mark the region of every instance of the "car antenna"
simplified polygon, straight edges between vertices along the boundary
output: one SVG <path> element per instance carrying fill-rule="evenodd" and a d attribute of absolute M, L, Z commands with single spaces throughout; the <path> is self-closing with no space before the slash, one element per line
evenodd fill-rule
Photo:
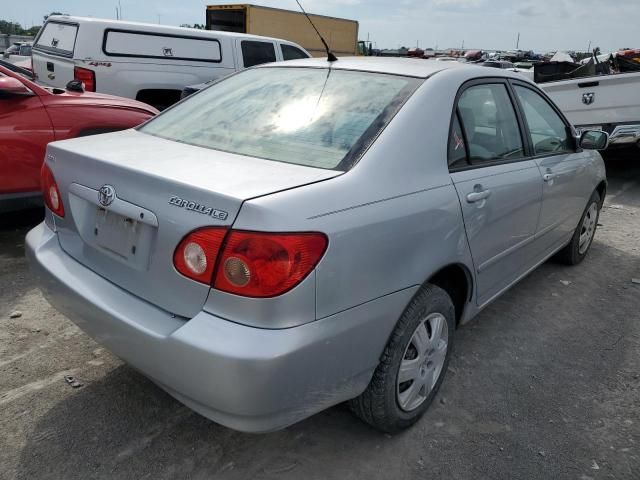
<path fill-rule="evenodd" d="M 339 59 L 332 53 L 327 43 L 321 34 L 318 30 L 309 16 L 302 6 L 299 0 L 296 0 L 296 2 L 302 11 L 319 37 L 324 46 L 327 53 L 327 61 L 331 62 L 335 62 Z"/>

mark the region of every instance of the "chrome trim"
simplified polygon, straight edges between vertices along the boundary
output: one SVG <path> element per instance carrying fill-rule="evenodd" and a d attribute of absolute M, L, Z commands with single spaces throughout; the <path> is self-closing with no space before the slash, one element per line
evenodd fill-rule
<path fill-rule="evenodd" d="M 610 135 L 610 144 L 631 144 L 636 143 L 640 141 L 640 124 L 634 124 L 630 125 L 619 125 L 615 127 L 613 131 Z"/>

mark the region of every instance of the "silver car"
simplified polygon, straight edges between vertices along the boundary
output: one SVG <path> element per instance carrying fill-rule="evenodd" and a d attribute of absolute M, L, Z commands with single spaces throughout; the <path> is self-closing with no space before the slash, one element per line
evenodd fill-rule
<path fill-rule="evenodd" d="M 606 147 L 607 134 L 588 130 L 579 139 L 562 114 L 537 87 L 513 73 L 454 63 L 404 59 L 343 58 L 332 64 L 317 58 L 256 67 L 218 82 L 134 130 L 53 143 L 48 148 L 42 179 L 47 209 L 45 222 L 28 233 L 26 251 L 48 301 L 85 331 L 187 406 L 216 422 L 240 431 L 263 432 L 280 429 L 346 400 L 360 418 L 383 431 L 395 432 L 414 424 L 427 409 L 443 381 L 457 328 L 554 254 L 571 265 L 584 260 L 594 236 L 607 185 L 603 160 L 595 150 Z"/>

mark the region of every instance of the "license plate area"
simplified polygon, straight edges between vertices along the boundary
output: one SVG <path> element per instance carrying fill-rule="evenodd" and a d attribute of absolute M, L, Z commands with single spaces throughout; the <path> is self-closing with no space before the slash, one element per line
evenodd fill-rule
<path fill-rule="evenodd" d="M 587 125 L 589 126 L 584 126 L 576 127 L 576 132 L 580 135 L 586 131 L 593 130 L 603 131 L 604 130 L 602 125 Z"/>
<path fill-rule="evenodd" d="M 151 247 L 156 229 L 131 217 L 124 215 L 99 207 L 94 207 L 95 213 L 91 231 L 85 231 L 85 241 L 109 255 L 139 270 L 148 270 Z"/>
<path fill-rule="evenodd" d="M 118 199 L 108 209 L 97 204 L 98 192 L 73 183 L 68 196 L 74 223 L 78 233 L 84 245 L 82 257 L 93 263 L 100 263 L 109 258 L 136 270 L 145 271 L 149 269 L 151 255 L 154 245 L 158 228 L 157 219 L 153 213 L 143 208 Z"/>
<path fill-rule="evenodd" d="M 95 219 L 94 233 L 96 245 L 113 253 L 127 260 L 136 255 L 138 248 L 141 226 L 136 220 L 109 211 L 103 208 L 97 208 Z"/>

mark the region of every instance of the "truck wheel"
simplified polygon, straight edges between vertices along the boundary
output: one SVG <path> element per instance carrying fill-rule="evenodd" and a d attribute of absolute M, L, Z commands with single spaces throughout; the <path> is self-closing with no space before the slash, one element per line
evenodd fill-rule
<path fill-rule="evenodd" d="M 556 257 L 559 261 L 568 265 L 577 265 L 583 261 L 586 257 L 592 244 L 597 228 L 600 213 L 601 201 L 599 193 L 596 191 L 592 195 L 569 244 L 560 251 Z"/>
<path fill-rule="evenodd" d="M 410 427 L 425 413 L 437 393 L 446 372 L 453 344 L 455 325 L 455 309 L 449 295 L 439 287 L 428 284 L 416 295 L 401 317 L 384 351 L 380 362 L 369 385 L 363 394 L 350 402 L 350 406 L 355 415 L 372 426 L 387 433 L 394 433 Z"/>

